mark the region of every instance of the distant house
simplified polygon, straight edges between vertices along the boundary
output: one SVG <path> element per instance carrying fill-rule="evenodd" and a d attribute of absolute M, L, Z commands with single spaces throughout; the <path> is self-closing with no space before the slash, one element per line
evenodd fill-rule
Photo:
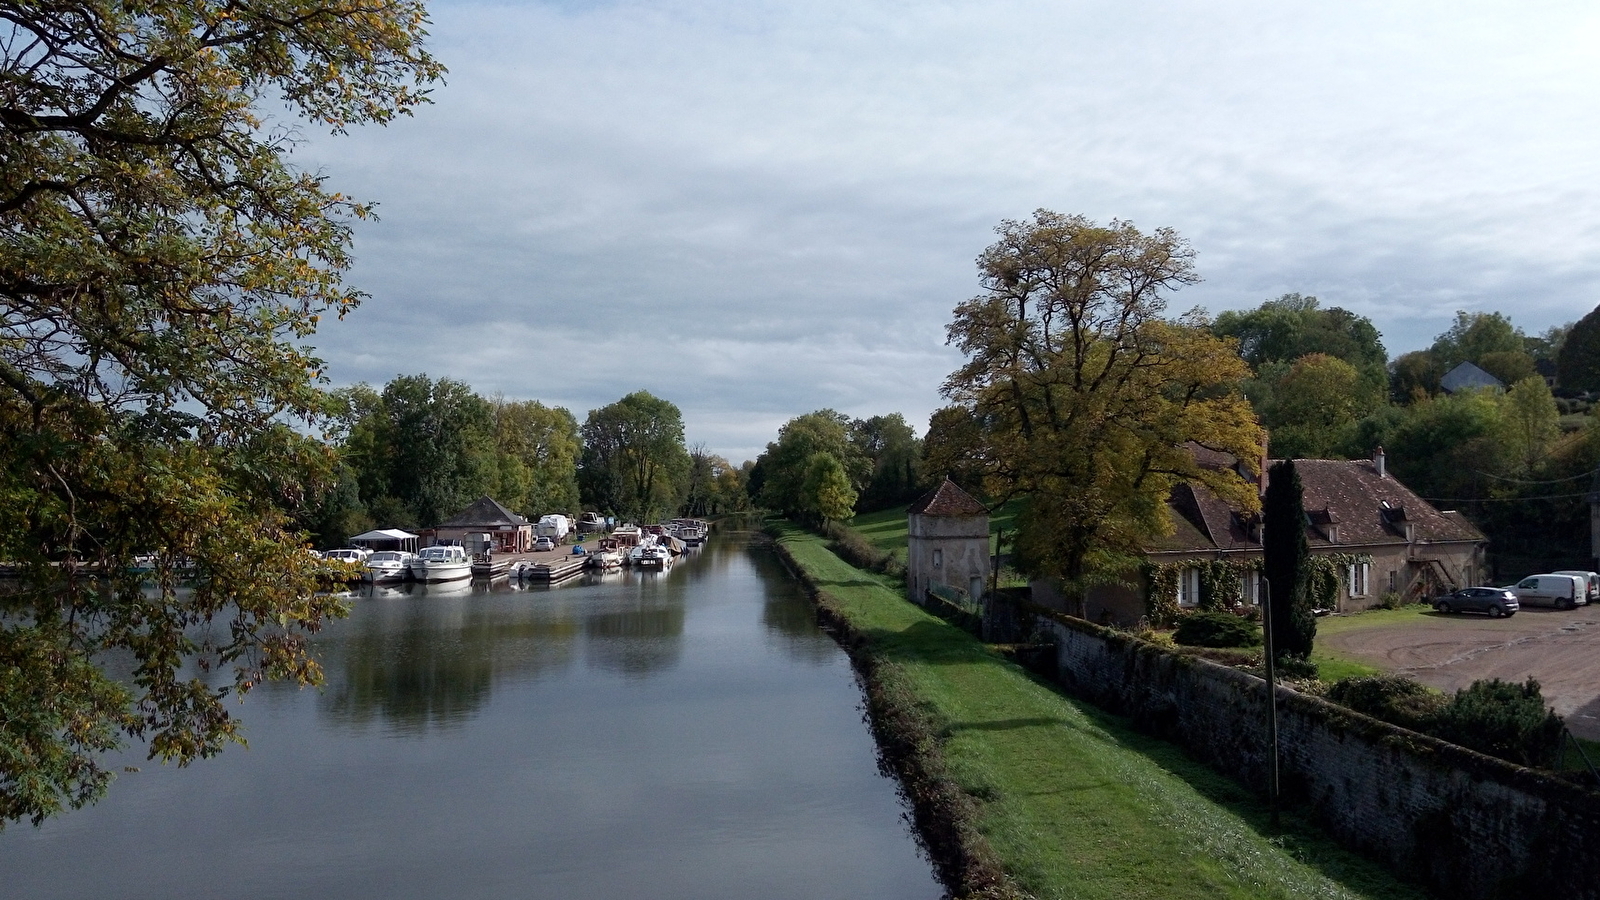
<path fill-rule="evenodd" d="M 1437 510 L 1388 473 L 1383 448 L 1378 448 L 1370 460 L 1294 460 L 1302 485 L 1306 535 L 1312 555 L 1337 556 L 1340 582 L 1335 604 L 1337 611 L 1346 612 L 1374 607 L 1387 592 L 1414 599 L 1481 582 L 1486 574 L 1486 537 L 1458 512 Z M 1203 487 L 1185 483 L 1172 492 L 1167 507 L 1174 532 L 1147 540 L 1144 559 L 1150 564 L 1176 570 L 1177 605 L 1189 609 L 1199 604 L 1205 564 L 1233 560 L 1242 572 L 1235 603 L 1260 603 L 1261 520 L 1257 514 L 1241 514 Z M 1087 593 L 1082 614 L 1090 620 L 1131 625 L 1145 615 L 1147 585 L 1095 587 Z M 1244 472 L 1232 456 L 1196 449 L 1201 465 Z M 1061 595 L 1046 582 L 1034 583 L 1035 601 L 1066 610 Z"/>
<path fill-rule="evenodd" d="M 919 499 L 908 508 L 908 544 L 907 567 L 908 594 L 911 601 L 922 604 L 929 592 L 941 588 L 952 588 L 975 600 L 982 597 L 990 563 L 988 508 L 947 478 L 942 484 Z"/>
<path fill-rule="evenodd" d="M 1466 389 L 1489 388 L 1504 390 L 1505 384 L 1494 376 L 1471 362 L 1462 362 L 1441 378 L 1440 388 L 1447 393 L 1455 393 Z"/>
<path fill-rule="evenodd" d="M 485 494 L 459 514 L 435 527 L 424 532 L 435 543 L 464 543 L 470 535 L 489 533 L 495 552 L 524 552 L 531 549 L 534 539 L 534 526 L 525 518 L 511 511 Z"/>

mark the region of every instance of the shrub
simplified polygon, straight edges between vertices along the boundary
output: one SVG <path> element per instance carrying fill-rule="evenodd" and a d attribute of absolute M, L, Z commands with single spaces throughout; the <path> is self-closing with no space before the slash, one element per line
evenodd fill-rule
<path fill-rule="evenodd" d="M 1378 604 L 1379 608 L 1392 610 L 1401 608 L 1402 606 L 1406 605 L 1404 599 L 1400 593 L 1393 591 L 1388 591 L 1381 595 Z"/>
<path fill-rule="evenodd" d="M 1446 740 L 1520 765 L 1550 767 L 1555 764 L 1563 727 L 1562 721 L 1544 702 L 1539 682 L 1531 677 L 1521 685 L 1496 679 L 1477 682 L 1458 692 L 1439 713 L 1435 734 Z"/>
<path fill-rule="evenodd" d="M 1182 645 L 1217 648 L 1252 647 L 1262 643 L 1261 629 L 1245 619 L 1230 613 L 1218 612 L 1197 612 L 1180 619 L 1174 633 L 1175 642 Z"/>
<path fill-rule="evenodd" d="M 828 522 L 823 529 L 823 533 L 830 541 L 829 548 L 842 559 L 858 568 L 887 574 L 893 577 L 905 577 L 905 566 L 891 553 L 881 551 L 861 534 L 837 522 Z"/>
<path fill-rule="evenodd" d="M 1428 732 L 1448 700 L 1442 692 L 1419 683 L 1408 677 L 1395 675 L 1349 678 L 1335 683 L 1327 692 L 1327 699 L 1353 710 L 1396 725 L 1418 731 Z"/>

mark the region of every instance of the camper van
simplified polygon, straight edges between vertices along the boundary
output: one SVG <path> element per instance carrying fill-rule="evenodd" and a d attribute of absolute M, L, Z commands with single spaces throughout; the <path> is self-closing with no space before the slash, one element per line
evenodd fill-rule
<path fill-rule="evenodd" d="M 1587 602 L 1588 592 L 1587 579 L 1579 576 L 1552 573 L 1529 576 L 1509 588 L 1517 595 L 1520 606 L 1552 606 L 1559 609 L 1572 609 Z"/>

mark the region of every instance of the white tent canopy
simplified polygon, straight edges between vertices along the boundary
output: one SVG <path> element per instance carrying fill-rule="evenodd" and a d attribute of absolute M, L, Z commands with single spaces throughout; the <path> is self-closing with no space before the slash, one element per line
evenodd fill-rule
<path fill-rule="evenodd" d="M 350 538 L 350 544 L 376 544 L 394 542 L 399 543 L 402 549 L 415 550 L 415 543 L 419 536 L 399 529 L 377 529 Z"/>

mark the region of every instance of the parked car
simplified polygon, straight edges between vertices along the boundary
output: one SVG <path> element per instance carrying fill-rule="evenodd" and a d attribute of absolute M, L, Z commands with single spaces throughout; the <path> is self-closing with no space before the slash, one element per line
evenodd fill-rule
<path fill-rule="evenodd" d="M 1600 573 L 1574 570 L 1559 570 L 1551 574 L 1579 576 L 1587 582 L 1587 603 L 1600 603 Z"/>
<path fill-rule="evenodd" d="M 1510 588 L 1516 595 L 1521 604 L 1531 606 L 1552 606 L 1559 609 L 1572 609 L 1587 602 L 1588 589 L 1587 580 L 1579 576 L 1549 573 L 1529 576 Z"/>
<path fill-rule="evenodd" d="M 1511 589 L 1491 587 L 1467 587 L 1439 597 L 1434 601 L 1434 607 L 1439 613 L 1467 612 L 1480 612 L 1496 618 L 1513 615 L 1519 610 L 1520 604 L 1517 596 Z"/>
<path fill-rule="evenodd" d="M 555 549 L 555 542 L 551 537 L 545 536 L 541 536 L 534 542 L 533 549 L 536 551 L 549 551 Z"/>

